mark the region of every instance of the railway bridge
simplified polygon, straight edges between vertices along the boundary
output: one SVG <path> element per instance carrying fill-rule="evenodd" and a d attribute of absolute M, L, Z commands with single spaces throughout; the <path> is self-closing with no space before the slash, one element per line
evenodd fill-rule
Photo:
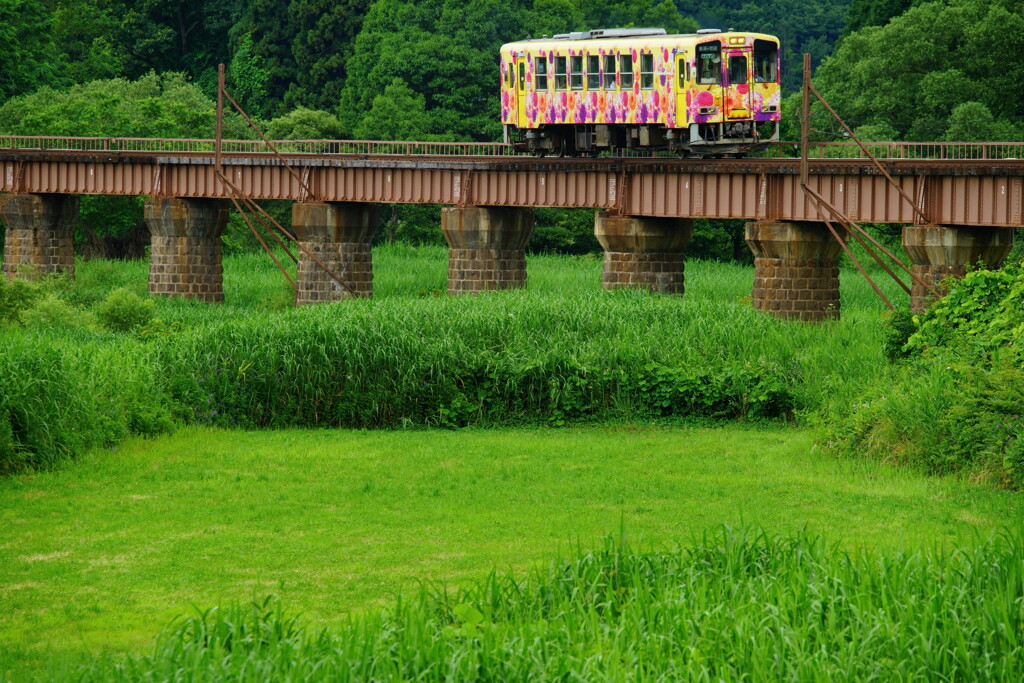
<path fill-rule="evenodd" d="M 149 290 L 153 295 L 182 296 L 214 302 L 223 300 L 220 241 L 231 200 L 293 199 L 292 229 L 300 246 L 296 302 L 300 304 L 372 295 L 370 243 L 377 226 L 375 205 L 393 203 L 443 204 L 441 229 L 450 247 L 448 292 L 455 293 L 522 287 L 526 281 L 525 247 L 532 231 L 534 206 L 595 209 L 595 234 L 605 250 L 603 287 L 643 287 L 658 292 L 681 294 L 684 288 L 684 252 L 695 218 L 747 220 L 746 238 L 755 255 L 754 306 L 783 318 L 818 320 L 839 316 L 838 258 L 843 247 L 826 222 L 836 219 L 801 187 L 800 163 L 792 145 L 779 144 L 770 156 L 736 159 L 681 159 L 656 156 L 572 159 L 522 157 L 501 144 L 281 141 L 273 152 L 265 142 L 225 141 L 218 156 L 213 140 L 176 140 L 0 136 L 0 218 L 6 226 L 3 273 L 73 271 L 72 226 L 78 214 L 78 195 L 146 195 L 145 220 L 152 237 Z M 806 186 L 854 222 L 903 224 L 903 243 L 916 274 L 911 307 L 922 309 L 927 292 L 920 282 L 936 283 L 978 261 L 998 268 L 1013 244 L 1014 229 L 1024 226 L 1024 143 L 886 143 L 871 146 L 880 163 L 875 165 L 850 143 L 820 143 L 810 148 Z M 345 286 L 335 283 L 329 273 L 340 273 Z"/>

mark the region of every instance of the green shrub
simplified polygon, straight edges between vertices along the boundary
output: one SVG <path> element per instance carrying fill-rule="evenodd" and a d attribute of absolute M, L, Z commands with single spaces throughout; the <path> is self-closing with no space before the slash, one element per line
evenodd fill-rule
<path fill-rule="evenodd" d="M 36 300 L 32 305 L 21 312 L 19 319 L 23 326 L 30 329 L 62 331 L 69 331 L 84 330 L 89 331 L 98 329 L 96 317 L 89 312 L 74 306 L 55 296 L 49 295 Z"/>
<path fill-rule="evenodd" d="M 883 355 L 891 362 L 906 359 L 911 355 L 912 351 L 906 348 L 910 338 L 918 329 L 913 315 L 908 308 L 899 308 L 894 310 L 885 322 L 882 346 Z"/>
<path fill-rule="evenodd" d="M 96 315 L 102 325 L 112 331 L 125 333 L 134 331 L 149 324 L 155 316 L 155 303 L 150 299 L 142 298 L 127 288 L 120 288 L 111 292 L 95 309 Z"/>
<path fill-rule="evenodd" d="M 22 312 L 31 307 L 45 294 L 42 287 L 39 283 L 18 279 L 9 280 L 5 277 L 0 276 L 0 324 L 19 324 Z"/>

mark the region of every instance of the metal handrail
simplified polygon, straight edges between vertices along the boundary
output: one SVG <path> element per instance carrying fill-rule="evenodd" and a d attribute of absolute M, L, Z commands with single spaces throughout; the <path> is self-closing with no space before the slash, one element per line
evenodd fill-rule
<path fill-rule="evenodd" d="M 519 154 L 509 145 L 501 143 L 419 141 L 322 140 L 284 140 L 271 142 L 281 153 L 314 155 L 477 156 L 511 156 Z M 0 150 L 40 150 L 94 152 L 122 152 L 215 153 L 215 140 L 209 139 L 0 135 Z M 871 153 L 879 159 L 924 160 L 1009 160 L 1024 159 L 1024 142 L 876 142 L 866 144 Z M 808 156 L 815 159 L 861 159 L 864 154 L 855 142 L 815 142 L 809 143 Z M 223 153 L 248 155 L 273 154 L 268 144 L 261 140 L 223 140 Z M 795 157 L 799 155 L 799 144 L 794 142 L 773 142 L 754 157 Z M 664 156 L 671 158 L 672 154 L 630 150 L 625 156 L 634 157 Z"/>

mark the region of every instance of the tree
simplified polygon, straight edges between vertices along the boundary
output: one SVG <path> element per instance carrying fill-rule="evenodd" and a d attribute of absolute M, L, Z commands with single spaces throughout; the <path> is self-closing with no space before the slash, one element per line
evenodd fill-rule
<path fill-rule="evenodd" d="M 28 92 L 42 85 L 53 84 L 57 77 L 56 65 L 53 59 L 55 48 L 52 39 L 52 18 L 44 6 L 31 0 L 0 0 L 0 55 L 0 100 Z"/>
<path fill-rule="evenodd" d="M 932 3 L 917 5 L 884 26 L 868 26 L 844 39 L 834 55 L 821 66 L 814 83 L 843 117 L 855 125 L 886 123 L 895 128 L 905 140 L 942 140 L 953 123 L 952 114 L 959 105 L 974 103 L 983 105 L 995 120 L 1008 123 L 1008 127 L 988 129 L 991 134 L 1005 135 L 1020 131 L 1020 122 L 1024 117 L 1024 102 L 1011 95 L 1024 78 L 1024 65 L 1018 57 L 1024 50 L 1024 20 L 1017 0 L 951 0 L 946 4 Z M 958 121 L 971 112 L 983 114 L 982 108 L 961 109 Z"/>
<path fill-rule="evenodd" d="M 289 6 L 289 18 L 293 25 L 292 55 L 296 66 L 295 80 L 289 87 L 285 100 L 287 106 L 299 105 L 322 109 L 337 108 L 347 73 L 346 66 L 353 53 L 353 41 L 358 33 L 369 5 L 369 0 L 292 0 Z"/>
<path fill-rule="evenodd" d="M 91 136 L 101 137 L 210 138 L 213 132 L 215 103 L 198 86 L 187 81 L 183 74 L 172 73 L 159 75 L 151 73 L 137 80 L 117 79 L 101 80 L 75 86 L 63 92 L 45 86 L 34 93 L 13 98 L 0 105 L 0 134 Z M 92 236 L 99 238 L 119 237 L 142 223 L 142 200 L 136 197 L 83 197 L 76 241 L 83 242 Z M 235 113 L 225 116 L 225 136 L 229 138 L 251 138 L 245 123 Z"/>
<path fill-rule="evenodd" d="M 912 6 L 916 4 L 920 4 L 921 0 L 851 0 L 847 23 L 842 35 L 846 36 L 867 26 L 880 26 L 884 25 L 893 18 L 902 14 Z"/>

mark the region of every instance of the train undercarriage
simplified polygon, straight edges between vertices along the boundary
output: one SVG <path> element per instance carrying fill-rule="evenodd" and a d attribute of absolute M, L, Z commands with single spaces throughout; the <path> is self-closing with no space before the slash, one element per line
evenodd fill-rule
<path fill-rule="evenodd" d="M 686 128 L 668 128 L 659 124 L 644 125 L 589 124 L 577 125 L 546 125 L 531 130 L 509 125 L 505 127 L 506 142 L 521 152 L 529 152 L 541 157 L 550 154 L 560 156 L 598 156 L 602 151 L 611 150 L 619 155 L 631 151 L 671 151 L 682 157 L 702 158 L 743 155 L 766 148 L 770 142 L 779 141 L 778 122 L 737 121 L 722 123 L 695 123 Z"/>

